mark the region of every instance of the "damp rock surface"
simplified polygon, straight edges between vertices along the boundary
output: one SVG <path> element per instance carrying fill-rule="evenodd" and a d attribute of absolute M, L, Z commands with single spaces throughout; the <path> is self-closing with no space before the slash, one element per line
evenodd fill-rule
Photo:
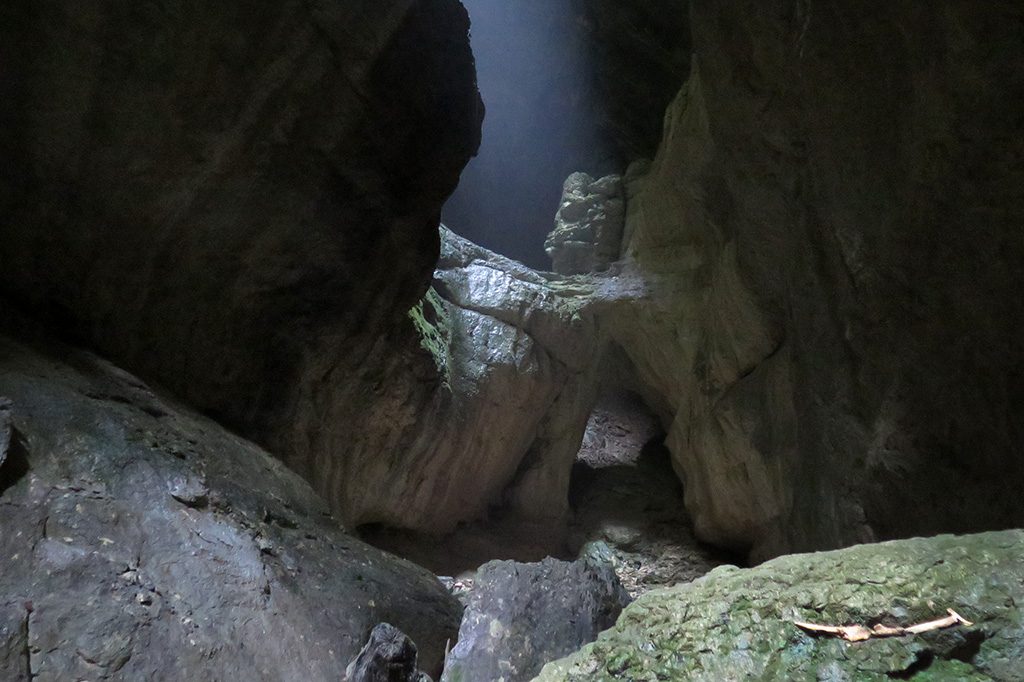
<path fill-rule="evenodd" d="M 144 383 L 91 355 L 33 337 L 32 348 L 0 336 L 0 394 L 11 398 L 11 418 L 19 438 L 17 460 L 0 467 L 0 677 L 5 680 L 141 679 L 299 680 L 340 679 L 376 624 L 393 623 L 417 642 L 423 669 L 439 672 L 446 641 L 456 635 L 462 608 L 427 571 L 368 546 L 345 533 L 307 483 L 261 449 L 150 390 Z"/>
<path fill-rule="evenodd" d="M 1014 681 L 1024 678 L 1024 627 L 1018 606 L 1024 597 L 1023 531 L 1006 531 L 967 536 L 943 536 L 858 546 L 835 552 L 786 556 L 748 570 L 725 566 L 690 584 L 646 593 L 624 611 L 615 627 L 574 655 L 545 667 L 536 682 L 635 680 L 852 680 L 875 682 L 894 679 Z M 905 626 L 944 617 L 949 607 L 975 624 L 910 636 L 874 639 L 853 643 L 826 636 L 812 636 L 793 625 L 793 620 L 835 625 L 880 623 Z"/>
<path fill-rule="evenodd" d="M 527 564 L 508 561 L 495 561 L 484 565 L 476 576 L 459 634 L 459 641 L 448 657 L 442 682 L 474 682 L 480 680 L 501 680 L 517 682 L 531 679 L 545 663 L 575 650 L 594 639 L 598 633 L 612 625 L 629 599 L 609 565 L 590 561 L 565 562 L 550 558 L 538 563 Z"/>

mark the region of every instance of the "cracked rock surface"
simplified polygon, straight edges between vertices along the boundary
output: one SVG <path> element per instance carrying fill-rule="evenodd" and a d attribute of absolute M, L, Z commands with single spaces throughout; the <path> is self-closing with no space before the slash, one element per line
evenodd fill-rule
<path fill-rule="evenodd" d="M 0 336 L 0 394 L 10 397 L 21 465 L 11 477 L 7 460 L 0 496 L 0 674 L 3 680 L 118 680 L 165 679 L 280 680 L 340 679 L 376 624 L 392 622 L 418 644 L 424 669 L 438 672 L 447 638 L 455 637 L 462 608 L 428 572 L 348 537 L 308 485 L 266 452 L 149 390 L 138 380 L 90 355 L 33 339 L 33 348 L 46 348 L 47 355 Z"/>
<path fill-rule="evenodd" d="M 967 536 L 943 536 L 852 547 L 842 551 L 781 557 L 753 569 L 719 568 L 692 583 L 646 593 L 624 611 L 615 627 L 573 656 L 547 665 L 536 682 L 598 682 L 614 680 L 819 680 L 879 682 L 892 679 L 997 681 L 1008 682 L 1024 679 L 1021 645 L 1024 623 L 1018 606 L 1024 598 L 1024 531 L 1006 531 Z M 831 637 L 813 637 L 792 625 L 793 619 L 834 624 L 879 623 L 905 625 L 944 616 L 947 607 L 955 610 L 975 625 L 911 636 L 871 640 L 853 644 Z"/>

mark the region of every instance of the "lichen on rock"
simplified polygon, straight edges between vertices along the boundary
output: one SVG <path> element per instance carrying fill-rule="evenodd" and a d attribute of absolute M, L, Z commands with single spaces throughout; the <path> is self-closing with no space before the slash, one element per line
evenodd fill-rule
<path fill-rule="evenodd" d="M 419 336 L 421 348 L 430 354 L 444 386 L 447 390 L 451 391 L 451 319 L 444 302 L 432 286 L 420 301 L 408 313 Z"/>
<path fill-rule="evenodd" d="M 1024 600 L 1024 531 L 1006 531 L 967 536 L 943 536 L 858 546 L 834 552 L 785 556 L 749 570 L 724 566 L 689 584 L 646 593 L 624 611 L 616 626 L 577 654 L 546 666 L 536 682 L 574 682 L 682 680 L 711 681 L 743 679 L 884 681 L 895 678 L 921 680 L 993 680 L 1009 682 L 1024 679 L 1021 638 L 1024 622 L 1017 604 Z M 943 615 L 951 607 L 975 624 L 918 635 L 850 643 L 834 637 L 815 637 L 797 628 L 792 621 L 809 619 L 838 624 L 879 622 L 902 626 Z"/>

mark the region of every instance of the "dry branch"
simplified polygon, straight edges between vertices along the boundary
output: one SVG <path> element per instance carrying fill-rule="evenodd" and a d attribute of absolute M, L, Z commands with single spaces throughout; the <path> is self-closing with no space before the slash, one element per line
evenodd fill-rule
<path fill-rule="evenodd" d="M 892 627 L 880 624 L 870 627 L 862 625 L 831 626 L 799 621 L 793 621 L 796 626 L 811 633 L 837 636 L 847 641 L 854 642 L 864 641 L 874 637 L 890 637 L 912 635 L 952 627 L 959 625 L 972 626 L 972 622 L 966 620 L 952 609 L 947 609 L 948 616 L 906 627 Z"/>

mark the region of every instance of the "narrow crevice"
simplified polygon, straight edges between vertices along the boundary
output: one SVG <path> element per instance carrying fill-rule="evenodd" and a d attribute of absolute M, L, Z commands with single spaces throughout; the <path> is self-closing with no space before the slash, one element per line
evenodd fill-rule
<path fill-rule="evenodd" d="M 26 679 L 31 681 L 35 676 L 32 665 L 31 639 L 30 622 L 33 610 L 33 606 L 32 602 L 26 602 L 24 606 L 26 611 L 22 627 L 22 633 L 24 640 L 24 644 L 23 653 Z"/>
<path fill-rule="evenodd" d="M 915 675 L 928 669 L 936 659 L 935 655 L 931 650 L 925 649 L 918 652 L 914 661 L 906 668 L 902 670 L 888 672 L 887 676 L 892 679 L 912 679 Z"/>

